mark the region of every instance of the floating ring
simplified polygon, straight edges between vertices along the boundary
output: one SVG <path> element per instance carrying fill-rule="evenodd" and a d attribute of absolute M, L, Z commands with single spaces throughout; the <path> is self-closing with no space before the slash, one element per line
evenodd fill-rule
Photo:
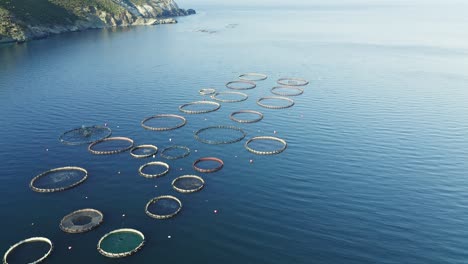
<path fill-rule="evenodd" d="M 99 226 L 103 221 L 103 215 L 100 211 L 93 209 L 82 209 L 73 212 L 63 217 L 61 221 L 59 226 L 62 231 L 69 233 L 81 233 L 89 231 Z M 89 221 L 86 223 L 75 223 L 80 220 L 84 220 Z"/>
<path fill-rule="evenodd" d="M 166 148 L 161 151 L 161 157 L 171 160 L 173 160 L 183 158 L 189 155 L 190 153 L 190 149 L 187 147 L 185 146 L 175 145 Z M 183 154 L 176 156 L 167 155 L 166 152 L 173 149 L 182 149 L 186 151 Z"/>
<path fill-rule="evenodd" d="M 229 144 L 241 141 L 244 137 L 245 139 L 246 134 L 242 129 L 232 126 L 209 126 L 211 127 L 202 128 L 195 132 L 194 136 L 196 140 L 202 142 L 202 143 L 218 145 L 216 144 Z M 202 132 L 211 129 L 228 129 L 237 131 L 243 134 L 239 137 L 231 140 L 221 141 L 209 140 L 200 138 L 199 135 Z"/>
<path fill-rule="evenodd" d="M 112 258 L 117 258 L 126 257 L 134 254 L 142 248 L 145 242 L 145 238 L 143 234 L 139 231 L 134 229 L 126 228 L 121 228 L 123 229 L 118 229 L 110 232 L 104 235 L 99 241 L 97 247 L 99 253 L 107 257 Z M 141 241 L 141 242 L 132 249 L 127 251 L 120 252 L 114 253 L 107 251 L 106 250 L 102 248 L 102 243 L 111 236 L 120 233 L 129 233 L 134 234 L 140 237 Z"/>
<path fill-rule="evenodd" d="M 59 137 L 59 141 L 64 144 L 69 145 L 76 145 L 89 144 L 93 142 L 101 140 L 109 137 L 112 133 L 111 129 L 105 126 L 99 126 L 95 125 L 97 126 L 84 127 L 76 128 L 65 132 Z M 92 135 L 93 131 L 89 131 L 93 129 L 95 134 L 97 130 L 99 130 L 104 133 L 100 137 L 92 139 L 90 139 Z M 76 136 L 81 137 L 81 141 L 77 140 L 78 141 L 73 141 L 73 138 L 71 138 L 65 139 L 66 135 L 74 134 Z"/>
<path fill-rule="evenodd" d="M 182 112 L 189 114 L 199 114 L 213 112 L 219 109 L 221 106 L 219 103 L 210 101 L 197 101 L 189 103 L 179 106 L 179 110 Z M 189 110 L 183 109 L 186 107 L 192 105 L 203 105 L 201 104 L 209 105 L 213 105 L 214 107 L 213 109 L 203 110 Z"/>
<path fill-rule="evenodd" d="M 102 140 L 91 143 L 88 147 L 88 151 L 96 155 L 108 155 L 121 153 L 131 149 L 132 148 L 134 143 L 132 139 L 125 137 L 110 137 L 112 138 L 107 138 Z M 119 149 L 107 151 L 100 151 L 95 150 L 91 149 L 96 145 L 104 142 L 108 142 L 109 141 L 126 141 L 130 143 L 129 146 Z"/>
<path fill-rule="evenodd" d="M 230 103 L 237 102 L 241 102 L 247 100 L 248 96 L 247 94 L 239 92 L 217 92 L 212 95 L 211 94 L 211 98 L 217 101 L 222 102 L 226 102 Z M 222 95 L 223 94 L 234 94 L 242 96 L 242 98 L 235 100 L 223 99 L 217 98 L 218 95 Z"/>
<path fill-rule="evenodd" d="M 263 115 L 261 112 L 250 110 L 238 110 L 240 111 L 236 111 L 230 114 L 230 119 L 236 122 L 243 123 L 254 123 L 259 121 L 263 119 Z M 239 119 L 234 116 L 238 114 L 243 114 L 241 113 L 247 113 L 254 114 L 258 115 L 258 118 L 250 120 L 243 119 Z"/>
<path fill-rule="evenodd" d="M 224 165 L 224 163 L 221 159 L 214 157 L 205 157 L 197 159 L 193 164 L 193 167 L 196 171 L 204 173 L 210 173 L 218 171 L 222 169 Z M 201 168 L 197 166 L 200 163 L 204 161 L 214 161 L 218 163 L 219 164 L 217 167 L 208 169 Z"/>
<path fill-rule="evenodd" d="M 186 120 L 183 116 L 172 114 L 159 114 L 144 119 L 144 120 L 141 121 L 141 126 L 144 128 L 148 130 L 157 131 L 164 131 L 173 130 L 181 127 L 185 125 L 186 124 Z M 166 117 L 171 118 L 179 119 L 183 122 L 172 127 L 152 127 L 145 124 L 148 121 L 152 119 L 161 118 L 168 118 Z"/>
<path fill-rule="evenodd" d="M 145 213 L 149 216 L 156 219 L 167 219 L 173 217 L 179 213 L 182 208 L 182 204 L 180 200 L 177 198 L 173 196 L 167 195 L 162 195 L 164 196 L 159 196 L 152 199 L 146 204 L 145 209 Z M 148 210 L 149 206 L 154 203 L 162 199 L 170 199 L 175 201 L 179 204 L 179 208 L 173 213 L 165 215 L 160 215 L 152 213 Z"/>
<path fill-rule="evenodd" d="M 306 79 L 296 78 L 281 78 L 277 80 L 277 83 L 281 85 L 288 86 L 304 86 L 309 84 L 309 81 L 305 80 Z"/>
<path fill-rule="evenodd" d="M 257 104 L 265 108 L 274 109 L 283 109 L 291 107 L 294 105 L 294 100 L 291 99 L 286 97 L 272 96 L 270 97 L 263 97 L 257 100 Z M 287 101 L 289 104 L 284 106 L 280 106 L 268 105 L 261 102 L 265 100 L 270 100 L 268 99 L 274 99 Z"/>
<path fill-rule="evenodd" d="M 243 80 L 240 80 L 236 81 L 231 81 L 227 83 L 226 84 L 225 86 L 230 89 L 237 90 L 246 90 L 253 89 L 257 86 L 256 85 L 254 82 L 250 81 Z M 250 86 L 240 88 L 238 87 L 232 86 L 232 84 L 240 84 L 238 83 L 247 84 Z"/>
<path fill-rule="evenodd" d="M 143 165 L 139 167 L 139 171 L 138 169 L 140 175 L 146 178 L 155 178 L 160 177 L 166 175 L 169 171 L 170 168 L 168 164 L 164 162 L 156 161 L 152 162 L 150 162 Z M 143 169 L 150 166 L 161 166 L 166 168 L 163 172 L 155 174 L 148 174 L 143 172 Z"/>
<path fill-rule="evenodd" d="M 282 152 L 287 148 L 287 144 L 285 140 L 276 137 L 266 136 L 257 136 L 259 137 L 254 137 L 250 139 L 245 143 L 245 148 L 250 152 L 259 155 L 271 155 L 278 154 Z M 259 151 L 254 149 L 249 146 L 249 142 L 250 143 L 256 140 L 271 140 L 279 142 L 283 144 L 283 146 L 279 149 L 271 151 Z"/>
<path fill-rule="evenodd" d="M 135 157 L 136 158 L 146 158 L 156 154 L 158 152 L 158 148 L 156 146 L 152 145 L 138 145 L 140 146 L 133 147 L 130 151 L 131 156 Z M 149 153 L 145 154 L 135 154 L 134 151 L 140 149 L 146 149 L 144 148 L 153 150 Z"/>
<path fill-rule="evenodd" d="M 199 90 L 199 94 L 202 95 L 211 95 L 215 93 L 217 91 L 213 88 L 203 88 Z"/>
<path fill-rule="evenodd" d="M 4 264 L 8 264 L 7 258 L 10 253 L 20 246 L 24 244 L 32 243 L 37 242 L 43 242 L 47 243 L 50 247 L 50 248 L 45 255 L 44 255 L 40 258 L 28 264 L 34 264 L 39 263 L 46 259 L 51 253 L 53 249 L 53 245 L 51 241 L 47 238 L 43 237 L 30 237 L 32 238 L 25 239 L 20 241 L 9 248 L 5 253 L 3 257 L 3 262 Z"/>
<path fill-rule="evenodd" d="M 247 73 L 243 74 L 240 74 L 238 78 L 245 81 L 261 81 L 267 79 L 267 75 L 259 73 Z M 258 77 L 256 78 L 248 78 L 250 77 Z"/>
<path fill-rule="evenodd" d="M 205 183 L 203 179 L 201 177 L 194 175 L 184 175 L 174 179 L 172 182 L 172 187 L 177 191 L 181 193 L 191 193 L 199 191 L 202 189 L 203 189 Z M 198 187 L 193 189 L 184 189 L 177 187 L 176 186 L 176 182 L 184 179 L 195 179 L 201 182 L 201 186 Z"/>
<path fill-rule="evenodd" d="M 297 96 L 303 94 L 304 90 L 301 88 L 294 86 L 278 86 L 271 88 L 271 92 L 276 95 L 283 96 Z M 286 89 L 296 91 L 296 92 L 289 93 L 285 92 L 281 92 L 277 91 L 279 89 Z"/>
<path fill-rule="evenodd" d="M 31 181 L 29 186 L 33 191 L 43 193 L 47 193 L 63 191 L 70 189 L 80 184 L 85 181 L 88 177 L 88 173 L 85 169 L 80 167 L 68 166 L 69 167 L 65 167 L 55 168 L 42 173 L 34 177 Z M 40 178 L 45 176 L 51 173 L 59 171 L 66 171 L 69 170 L 74 170 L 83 172 L 84 174 L 83 178 L 76 182 L 67 186 L 56 188 L 41 188 L 34 186 L 35 181 L 36 181 Z"/>

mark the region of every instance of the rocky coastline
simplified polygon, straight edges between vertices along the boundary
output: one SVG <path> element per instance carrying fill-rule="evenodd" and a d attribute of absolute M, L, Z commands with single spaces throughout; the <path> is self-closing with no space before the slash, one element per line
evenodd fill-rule
<path fill-rule="evenodd" d="M 0 6 L 0 43 L 8 43 L 15 42 L 19 43 L 35 39 L 45 38 L 51 35 L 61 33 L 113 27 L 123 27 L 143 25 L 173 24 L 178 22 L 174 17 L 190 15 L 195 14 L 195 10 L 191 9 L 186 10 L 179 8 L 177 4 L 172 0 L 108 0 L 113 6 L 102 6 L 100 0 L 95 0 L 97 5 L 89 5 L 89 0 L 86 4 L 80 5 L 79 3 L 72 8 L 59 6 L 61 9 L 57 11 L 60 21 L 56 23 L 45 22 L 30 15 L 22 16 L 4 7 Z M 38 1 L 47 1 L 48 5 L 55 0 L 35 0 Z M 66 0 L 78 2 L 82 0 Z"/>

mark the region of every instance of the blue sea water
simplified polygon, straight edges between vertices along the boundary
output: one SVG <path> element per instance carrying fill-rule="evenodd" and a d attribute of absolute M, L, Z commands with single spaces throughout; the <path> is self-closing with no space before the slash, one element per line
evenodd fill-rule
<path fill-rule="evenodd" d="M 267 1 L 230 3 L 180 1 L 181 6 L 195 8 L 199 14 L 178 19 L 180 24 L 90 31 L 60 35 L 19 45 L 0 46 L 0 185 L 1 253 L 18 241 L 31 236 L 46 236 L 54 242 L 54 251 L 46 263 L 360 263 L 468 263 L 468 257 L 468 99 L 468 7 L 463 1 L 413 1 L 340 1 L 269 5 Z M 128 136 L 138 144 L 155 144 L 161 149 L 175 144 L 188 146 L 193 152 L 186 158 L 168 161 L 172 169 L 168 175 L 157 179 L 147 179 L 138 175 L 138 167 L 147 161 L 164 160 L 159 156 L 145 160 L 134 159 L 128 153 L 106 156 L 91 155 L 84 146 L 65 146 L 57 140 L 61 133 L 75 127 L 106 123 L 112 128 L 114 136 Z M 257 83 L 257 88 L 245 91 L 250 97 L 241 103 L 223 103 L 219 111 L 201 115 L 187 115 L 179 112 L 178 105 L 202 99 L 197 90 L 209 86 L 225 92 L 224 84 L 245 72 L 260 72 L 268 75 L 268 79 Z M 95 250 L 99 238 L 107 232 L 120 227 L 135 228 L 144 233 L 147 241 L 141 252 L 128 258 L 113 261 L 102 256 Z M 41 194 L 31 191 L 27 186 L 34 176 L 49 169 L 69 165 L 85 167 L 90 178 L 78 187 L 61 193 Z M 258 98 L 270 95 L 276 79 L 289 76 L 305 78 L 310 81 L 303 94 L 294 98 L 295 106 L 282 110 L 263 109 L 255 104 Z M 74 210 L 90 207 L 104 212 L 104 224 L 89 233 L 72 235 L 61 232 L 58 225 L 62 217 Z M 249 134 L 242 142 L 226 145 L 207 145 L 194 140 L 193 132 L 210 125 L 237 125 Z M 144 208 L 148 199 L 165 194 L 178 196 L 184 204 L 181 213 L 171 220 L 155 220 L 145 215 Z M 247 152 L 243 145 L 248 138 L 262 135 L 282 137 L 289 147 L 278 156 L 258 156 Z M 139 123 L 146 117 L 162 113 L 183 114 L 187 119 L 187 125 L 174 131 L 158 132 L 144 130 Z M 206 187 L 196 194 L 179 194 L 171 188 L 171 180 L 183 174 L 199 174 L 206 180 Z M 200 174 L 191 169 L 193 161 L 206 155 L 224 159 L 224 169 L 212 174 Z M 229 113 L 243 109 L 262 111 L 265 119 L 255 124 L 238 124 L 229 119 Z"/>

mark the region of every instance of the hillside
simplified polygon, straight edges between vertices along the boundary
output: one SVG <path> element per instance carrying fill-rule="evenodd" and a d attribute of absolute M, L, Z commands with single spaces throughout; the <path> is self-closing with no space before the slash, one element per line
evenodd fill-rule
<path fill-rule="evenodd" d="M 120 26 L 145 25 L 149 25 L 165 23 L 173 23 L 177 22 L 169 17 L 193 14 L 195 11 L 190 9 L 188 10 L 180 9 L 173 0 L 0 0 L 0 42 L 10 42 L 15 41 L 20 42 L 32 39 L 45 37 L 51 34 L 56 34 L 64 32 L 83 30 L 93 28 L 100 28 Z"/>

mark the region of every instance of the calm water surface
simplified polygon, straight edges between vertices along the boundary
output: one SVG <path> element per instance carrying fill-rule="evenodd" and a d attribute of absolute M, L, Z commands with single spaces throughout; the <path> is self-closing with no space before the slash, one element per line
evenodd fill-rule
<path fill-rule="evenodd" d="M 468 263 L 468 227 L 468 33 L 467 5 L 462 3 L 381 2 L 344 4 L 307 4 L 300 6 L 220 6 L 191 4 L 200 14 L 180 19 L 177 25 L 94 31 L 66 34 L 24 44 L 0 47 L 0 216 L 2 225 L 1 252 L 17 241 L 32 236 L 47 236 L 56 245 L 48 263 L 358 263 Z M 138 175 L 137 168 L 148 160 L 135 160 L 127 153 L 108 156 L 92 156 L 84 146 L 64 146 L 56 140 L 62 132 L 78 126 L 109 123 L 115 136 L 129 136 L 138 144 L 155 144 L 161 149 L 176 143 L 193 149 L 189 157 L 171 162 L 172 171 L 161 179 L 147 179 Z M 139 124 L 144 117 L 161 113 L 178 113 L 178 105 L 201 99 L 197 91 L 205 86 L 227 91 L 223 84 L 245 72 L 263 72 L 270 77 L 248 92 L 249 99 L 240 103 L 224 103 L 219 111 L 202 115 L 187 115 L 188 125 L 171 132 L 145 131 Z M 288 142 L 287 151 L 275 156 L 257 156 L 245 151 L 243 142 L 219 146 L 205 145 L 194 140 L 193 131 L 209 125 L 238 125 L 248 133 L 248 137 L 275 134 Z M 27 188 L 31 178 L 47 169 L 68 165 L 81 166 L 89 170 L 89 179 L 78 187 L 62 193 L 38 194 Z M 136 228 L 146 235 L 147 243 L 141 252 L 127 259 L 109 260 L 96 251 L 97 240 L 107 232 L 120 227 Z M 276 79 L 285 76 L 295 76 L 311 80 L 303 95 L 294 98 L 295 106 L 284 110 L 267 110 L 256 105 L 256 99 L 269 95 Z M 202 156 L 217 156 L 225 161 L 224 169 L 216 173 L 202 175 L 207 183 L 203 191 L 193 194 L 177 194 L 170 186 L 171 180 L 183 174 L 193 174 L 192 162 Z M 88 207 L 99 209 L 104 213 L 104 224 L 92 232 L 76 235 L 64 234 L 58 227 L 60 219 L 71 211 Z M 143 209 L 149 198 L 165 194 L 177 195 L 185 205 L 180 214 L 171 220 L 159 221 L 146 216 Z M 266 115 L 260 123 L 239 125 L 230 120 L 229 113 L 242 109 L 260 110 Z"/>

